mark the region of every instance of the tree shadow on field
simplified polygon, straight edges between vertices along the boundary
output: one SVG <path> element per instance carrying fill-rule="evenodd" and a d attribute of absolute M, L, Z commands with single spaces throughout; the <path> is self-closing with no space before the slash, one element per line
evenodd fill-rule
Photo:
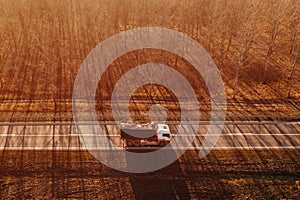
<path fill-rule="evenodd" d="M 251 83 L 256 84 L 262 83 L 266 84 L 270 84 L 282 81 L 284 80 L 287 74 L 286 73 L 283 69 L 277 66 L 270 64 L 269 68 L 268 66 L 266 73 L 265 71 L 265 67 L 263 64 L 254 62 L 255 63 L 252 63 L 250 67 L 246 67 L 242 70 L 241 75 L 241 81 L 247 84 Z"/>
<path fill-rule="evenodd" d="M 129 178 L 135 199 L 190 199 L 190 193 L 187 186 L 186 182 L 184 178 L 185 176 L 183 171 L 178 160 L 177 160 L 170 165 L 164 168 L 154 172 L 145 173 L 141 174 L 131 174 Z"/>

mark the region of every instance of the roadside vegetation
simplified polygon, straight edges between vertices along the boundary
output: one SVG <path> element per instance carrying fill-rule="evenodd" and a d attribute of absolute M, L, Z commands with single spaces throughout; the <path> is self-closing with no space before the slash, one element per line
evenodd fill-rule
<path fill-rule="evenodd" d="M 134 28 L 156 26 L 168 28 L 180 31 L 197 40 L 211 55 L 221 72 L 222 77 L 225 83 L 228 102 L 228 119 L 241 119 L 236 115 L 247 116 L 240 120 L 257 119 L 275 119 L 298 119 L 300 110 L 300 78 L 299 55 L 300 27 L 299 5 L 293 0 L 282 1 L 272 0 L 262 1 L 256 0 L 242 1 L 206 0 L 185 2 L 177 0 L 160 1 L 156 0 L 143 1 L 101 0 L 88 0 L 84 2 L 78 0 L 64 1 L 32 1 L 28 0 L 10 1 L 0 0 L 0 110 L 3 116 L 40 116 L 44 115 L 57 116 L 71 116 L 71 103 L 73 84 L 79 68 L 83 60 L 94 47 L 107 38 L 119 32 Z M 124 73 L 137 65 L 149 62 L 156 62 L 166 64 L 178 70 L 190 81 L 196 92 L 200 103 L 204 105 L 201 111 L 208 115 L 209 98 L 204 84 L 200 77 L 194 75 L 192 66 L 179 56 L 157 50 L 148 49 L 128 53 L 117 60 L 112 64 L 99 83 L 96 100 L 98 113 L 104 119 L 110 119 L 110 109 L 108 101 L 115 84 Z M 172 109 L 176 109 L 176 99 L 164 88 L 155 85 L 151 95 L 157 100 L 164 100 L 169 105 L 173 103 Z M 149 97 L 150 86 L 145 86 L 133 94 L 133 99 L 146 99 L 150 105 L 154 100 Z M 139 116 L 145 108 L 145 104 L 141 105 L 133 101 L 131 108 Z"/>

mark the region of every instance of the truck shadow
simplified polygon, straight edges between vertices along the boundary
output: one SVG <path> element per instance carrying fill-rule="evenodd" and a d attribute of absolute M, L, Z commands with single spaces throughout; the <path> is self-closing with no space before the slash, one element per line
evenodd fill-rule
<path fill-rule="evenodd" d="M 132 174 L 129 176 L 130 182 L 133 192 L 135 199 L 190 199 L 190 193 L 187 186 L 185 176 L 183 171 L 178 160 L 164 168 L 158 170 L 154 172 L 143 173 L 139 174 Z M 161 154 L 162 158 L 167 155 Z"/>

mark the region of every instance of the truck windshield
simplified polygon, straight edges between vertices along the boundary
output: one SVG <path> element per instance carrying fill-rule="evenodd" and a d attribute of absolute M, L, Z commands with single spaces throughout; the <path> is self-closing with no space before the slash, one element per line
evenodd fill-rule
<path fill-rule="evenodd" d="M 170 138 L 170 134 L 162 134 L 163 137 L 167 137 Z"/>

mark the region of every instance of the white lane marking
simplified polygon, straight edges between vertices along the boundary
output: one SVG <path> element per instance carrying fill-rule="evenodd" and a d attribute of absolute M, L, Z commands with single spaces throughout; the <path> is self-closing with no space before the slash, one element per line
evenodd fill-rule
<path fill-rule="evenodd" d="M 213 122 L 207 121 L 168 121 L 167 124 L 172 125 L 180 125 L 178 124 L 187 125 L 209 125 L 211 124 L 216 125 L 220 124 L 229 125 L 281 125 L 279 124 L 286 125 L 300 125 L 300 121 L 224 121 L 226 122 L 212 121 Z M 48 126 L 59 126 L 70 125 L 75 126 L 75 123 L 70 121 L 60 122 L 50 122 L 44 121 L 46 122 L 0 122 L 0 126 Z M 86 122 L 79 123 L 76 125 L 117 125 L 117 121 L 84 121 Z M 156 122 L 159 123 L 159 121 Z"/>
<path fill-rule="evenodd" d="M 31 135 L 23 134 L 0 134 L 0 137 L 51 137 L 49 138 L 54 137 L 74 137 L 83 136 L 100 137 L 108 137 L 106 136 L 115 137 L 120 137 L 120 135 L 102 135 L 86 134 L 54 134 L 56 135 L 50 134 L 47 135 L 43 134 L 39 135 L 39 134 L 34 135 L 30 134 Z"/>
<path fill-rule="evenodd" d="M 245 147 L 215 147 L 211 150 L 281 150 L 285 149 L 296 150 L 300 150 L 300 146 L 249 146 Z M 55 150 L 59 151 L 72 150 L 86 150 L 86 148 L 84 147 L 7 147 L 0 149 L 0 151 L 7 150 Z M 124 151 L 124 148 L 120 147 L 115 147 L 114 149 L 110 149 L 105 147 L 98 147 L 96 148 L 90 148 L 88 149 L 95 150 L 100 150 L 98 151 L 104 150 L 108 150 L 113 151 L 120 150 Z M 145 148 L 139 147 L 141 148 L 132 148 L 132 150 L 156 150 L 159 148 L 153 148 L 143 147 Z M 178 147 L 174 148 L 170 147 L 165 147 L 164 150 L 178 150 L 187 149 L 184 147 Z M 205 150 L 205 148 L 201 147 L 191 147 L 187 150 Z"/>
<path fill-rule="evenodd" d="M 300 136 L 300 133 L 224 133 L 225 134 L 220 135 L 223 136 L 227 136 L 227 134 L 229 135 L 238 136 Z"/>
<path fill-rule="evenodd" d="M 54 134 L 56 135 L 50 134 L 48 135 L 44 134 L 38 135 L 40 134 L 0 134 L 0 137 L 43 137 L 69 137 L 82 136 L 101 137 L 108 137 L 106 136 L 113 137 L 120 137 L 120 135 L 115 135 L 117 134 L 111 135 L 103 135 L 85 134 Z M 300 133 L 286 133 L 288 134 L 282 133 L 273 133 L 275 134 L 268 133 L 223 133 L 223 134 L 219 136 L 300 136 Z M 216 134 L 207 135 L 205 134 L 199 134 L 195 135 L 191 134 L 179 134 L 174 136 L 177 136 L 175 137 L 194 136 L 216 136 Z"/>
<path fill-rule="evenodd" d="M 213 150 L 258 150 L 263 149 L 261 150 L 270 149 L 299 149 L 300 151 L 300 146 L 250 146 L 240 147 L 236 147 L 230 146 L 232 147 L 214 147 Z M 200 147 L 196 147 L 191 149 L 198 150 L 205 150 L 205 148 Z"/>

